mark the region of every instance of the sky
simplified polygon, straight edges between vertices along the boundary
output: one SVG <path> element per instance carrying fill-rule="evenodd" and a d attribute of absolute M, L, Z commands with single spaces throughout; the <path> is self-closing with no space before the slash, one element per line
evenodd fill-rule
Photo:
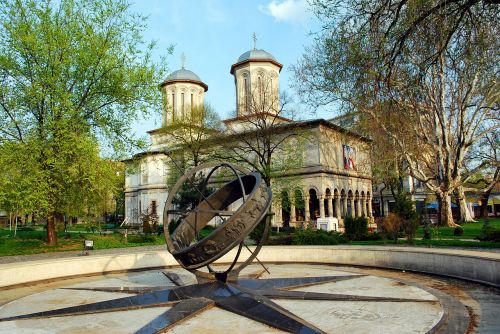
<path fill-rule="evenodd" d="M 304 51 L 304 47 L 311 44 L 313 40 L 311 33 L 318 31 L 319 24 L 310 11 L 306 0 L 135 0 L 132 7 L 133 11 L 149 16 L 147 29 L 143 32 L 146 41 L 154 40 L 158 43 L 154 56 L 158 61 L 161 55 L 165 56 L 170 45 L 174 45 L 174 53 L 166 57 L 169 73 L 181 67 L 181 54 L 184 53 L 186 58 L 186 68 L 197 74 L 209 87 L 205 95 L 205 101 L 211 104 L 222 119 L 229 118 L 231 113 L 235 108 L 235 93 L 234 80 L 230 72 L 230 68 L 241 54 L 253 48 L 253 32 L 257 37 L 257 49 L 263 49 L 271 53 L 283 66 L 280 76 L 280 88 L 293 95 L 291 65 L 296 63 Z M 161 125 L 160 113 L 136 124 L 133 128 L 136 134 L 140 135 Z M 316 117 L 304 106 L 296 105 L 296 109 L 301 110 L 303 119 Z M 326 113 L 321 117 L 332 117 Z"/>

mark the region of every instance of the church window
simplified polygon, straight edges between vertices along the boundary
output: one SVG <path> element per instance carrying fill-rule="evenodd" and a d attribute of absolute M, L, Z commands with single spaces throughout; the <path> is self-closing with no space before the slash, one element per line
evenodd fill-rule
<path fill-rule="evenodd" d="M 181 106 L 182 118 L 184 118 L 185 106 L 185 94 L 183 93 L 181 93 Z"/>
<path fill-rule="evenodd" d="M 248 101 L 249 97 L 248 90 L 248 80 L 245 76 L 244 81 L 244 109 L 247 114 L 248 112 Z"/>
<path fill-rule="evenodd" d="M 191 112 L 193 112 L 194 104 L 194 95 L 195 94 L 191 93 Z"/>
<path fill-rule="evenodd" d="M 175 93 L 172 93 L 172 123 L 174 123 L 175 119 Z"/>
<path fill-rule="evenodd" d="M 151 213 L 153 214 L 157 214 L 157 202 L 156 200 L 152 200 L 151 205 Z"/>

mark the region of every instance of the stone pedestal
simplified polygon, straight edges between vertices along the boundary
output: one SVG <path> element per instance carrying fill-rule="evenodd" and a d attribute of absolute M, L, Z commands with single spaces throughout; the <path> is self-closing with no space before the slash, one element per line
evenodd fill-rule
<path fill-rule="evenodd" d="M 321 230 L 332 231 L 339 231 L 339 227 L 338 218 L 328 217 L 326 218 L 318 218 L 316 222 L 316 226 L 318 230 L 323 229 Z"/>

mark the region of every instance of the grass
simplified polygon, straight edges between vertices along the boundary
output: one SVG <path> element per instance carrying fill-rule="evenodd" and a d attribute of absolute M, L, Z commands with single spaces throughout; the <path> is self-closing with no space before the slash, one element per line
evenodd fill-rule
<path fill-rule="evenodd" d="M 433 235 L 433 239 L 457 239 L 455 240 L 464 239 L 475 239 L 482 234 L 482 228 L 485 220 L 481 218 L 478 222 L 470 223 L 465 223 L 461 225 L 465 233 L 461 236 L 454 236 L 454 227 L 442 227 L 434 228 L 437 235 Z M 500 229 L 500 218 L 490 218 L 489 221 L 491 227 Z M 423 235 L 423 228 L 419 226 L 417 233 L 417 238 L 421 238 Z"/>
<path fill-rule="evenodd" d="M 19 230 L 16 237 L 10 236 L 14 233 L 6 229 L 0 229 L 0 256 L 21 255 L 25 255 L 41 253 L 65 251 L 78 251 L 83 249 L 83 240 L 89 239 L 94 241 L 94 249 L 100 249 L 119 248 L 143 246 L 160 245 L 164 245 L 165 241 L 163 236 L 151 236 L 129 235 L 127 241 L 121 234 L 117 233 L 108 234 L 104 235 L 88 233 L 69 233 L 61 232 L 57 233 L 58 237 L 58 242 L 56 246 L 51 246 L 46 243 L 46 232 L 42 230 L 27 231 Z"/>

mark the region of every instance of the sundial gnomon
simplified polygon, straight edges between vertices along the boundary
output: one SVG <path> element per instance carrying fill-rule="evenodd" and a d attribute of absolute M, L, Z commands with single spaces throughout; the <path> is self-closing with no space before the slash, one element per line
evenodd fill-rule
<path fill-rule="evenodd" d="M 121 298 L 46 311 L 1 318 L 0 322 L 25 319 L 58 317 L 156 307 L 170 307 L 135 333 L 157 333 L 166 331 L 184 320 L 212 307 L 217 307 L 290 333 L 324 333 L 321 329 L 275 303 L 272 299 L 286 299 L 324 301 L 338 301 L 427 302 L 419 299 L 394 298 L 296 291 L 295 289 L 313 285 L 343 281 L 364 276 L 357 275 L 259 279 L 243 277 L 240 273 L 247 266 L 254 261 L 267 235 L 270 223 L 269 209 L 271 204 L 272 194 L 259 175 L 229 164 L 206 164 L 193 169 L 181 177 L 172 188 L 167 199 L 163 216 L 165 236 L 168 249 L 182 267 L 195 274 L 198 281 L 196 284 L 185 285 L 172 273 L 164 273 L 176 286 L 136 287 L 68 288 L 70 289 L 113 292 L 119 292 L 132 295 Z M 184 182 L 192 182 L 193 176 L 208 170 L 204 185 L 208 183 L 211 176 L 221 168 L 229 169 L 235 177 L 213 193 L 207 196 L 203 190 L 196 189 L 200 195 L 199 203 L 186 211 L 174 207 L 173 203 L 177 192 Z M 260 223 L 265 225 L 261 240 L 249 258 L 237 263 L 246 236 Z M 236 247 L 236 256 L 230 265 L 223 271 L 217 271 L 210 265 Z M 223 222 L 207 236 L 200 239 L 199 232 L 215 218 Z M 180 220 L 180 224 L 171 235 L 168 229 L 172 216 Z M 200 271 L 201 267 L 207 267 L 209 271 Z"/>

